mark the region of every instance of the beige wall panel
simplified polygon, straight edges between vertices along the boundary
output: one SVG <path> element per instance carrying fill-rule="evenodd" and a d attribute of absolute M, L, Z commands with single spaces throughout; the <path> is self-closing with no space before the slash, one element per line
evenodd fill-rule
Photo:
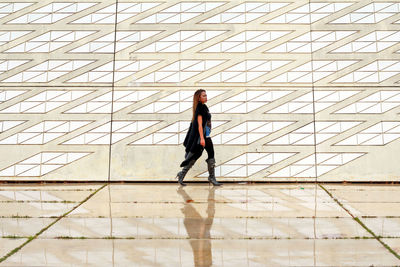
<path fill-rule="evenodd" d="M 130 181 L 173 180 L 184 153 L 182 142 L 191 117 L 191 101 L 194 90 L 205 87 L 209 96 L 208 105 L 213 115 L 213 138 L 216 154 L 218 179 L 224 181 L 314 181 L 318 175 L 319 181 L 399 181 L 399 171 L 394 156 L 400 136 L 399 108 L 400 104 L 400 1 L 288 1 L 284 0 L 224 1 L 117 1 L 57 1 L 48 0 L 37 2 L 22 0 L 17 3 L 0 0 L 0 150 L 3 156 L 0 165 L 0 180 L 125 180 Z M 188 176 L 188 180 L 206 180 L 204 154 Z"/>
<path fill-rule="evenodd" d="M 67 89 L 63 87 L 22 87 L 17 89 L 10 87 L 4 87 L 2 92 L 5 98 L 12 97 L 0 104 L 0 119 L 1 123 L 0 146 L 3 155 L 0 168 L 0 180 L 108 180 L 109 150 L 109 145 L 85 145 L 83 140 L 92 140 L 100 136 L 84 137 L 85 133 L 93 129 L 97 128 L 111 120 L 110 114 L 93 113 L 82 116 L 82 112 L 89 110 L 87 104 L 90 100 L 105 94 L 111 94 L 111 88 L 76 87 Z M 110 135 L 106 131 L 103 135 Z M 87 166 L 98 166 L 92 168 Z M 100 104 L 105 105 L 106 101 Z"/>
<path fill-rule="evenodd" d="M 89 135 L 85 133 L 110 121 L 111 117 L 111 107 L 112 79 L 104 77 L 100 82 L 93 79 L 106 76 L 112 77 L 113 53 L 96 54 L 96 45 L 89 45 L 90 42 L 108 35 L 114 31 L 114 23 L 103 24 L 95 24 L 89 21 L 76 23 L 78 19 L 113 4 L 113 1 L 66 1 L 56 3 L 52 1 L 21 1 L 17 3 L 10 1 L 1 1 L 1 27 L 0 60 L 3 64 L 0 79 L 1 92 L 0 117 L 2 128 L 0 138 L 1 150 L 8 153 L 1 159 L 0 180 L 41 180 L 45 181 L 56 180 L 107 180 L 109 167 L 109 145 L 88 144 Z M 108 64 L 103 71 L 95 74 L 89 72 Z M 25 123 L 13 127 L 19 120 Z M 96 102 L 97 97 L 103 98 Z M 113 45 L 112 40 L 108 45 Z"/>
<path fill-rule="evenodd" d="M 314 33 L 321 31 L 354 31 L 353 34 L 315 51 L 312 54 L 314 60 L 339 60 L 356 61 L 355 63 L 324 78 L 313 82 L 316 90 L 339 90 L 343 93 L 354 91 L 359 92 L 322 111 L 316 111 L 315 116 L 316 139 L 322 140 L 328 138 L 324 141 L 318 142 L 316 148 L 318 181 L 399 181 L 399 166 L 395 162 L 395 152 L 398 148 L 398 136 L 397 131 L 399 106 L 397 101 L 399 75 L 399 33 L 400 28 L 397 22 L 400 18 L 398 14 L 399 2 L 377 1 L 358 1 L 349 7 L 328 17 L 311 24 L 311 28 Z"/>
<path fill-rule="evenodd" d="M 328 173 L 322 175 L 318 177 L 318 181 L 362 181 L 366 182 L 371 181 L 399 181 L 399 168 L 397 162 L 396 154 L 399 148 L 399 141 L 395 141 L 386 147 L 382 146 L 365 149 L 365 155 L 359 156 L 361 157 L 346 164 L 345 166 L 332 170 Z M 320 153 L 322 153 L 323 149 L 319 149 Z M 348 153 L 354 153 L 351 149 Z M 339 151 L 346 151 L 344 148 Z"/>
<path fill-rule="evenodd" d="M 382 181 L 389 181 L 398 180 L 399 166 L 395 162 L 395 151 L 398 147 L 398 141 L 400 137 L 397 127 L 399 123 L 397 116 L 400 104 L 396 101 L 395 97 L 400 91 L 392 87 L 372 87 L 358 87 L 346 88 L 347 92 L 357 91 L 360 92 L 335 105 L 316 114 L 316 138 L 331 137 L 325 141 L 317 144 L 317 155 L 322 156 L 318 180 L 323 181 L 347 180 L 352 181 L 369 181 L 373 178 Z M 327 91 L 332 88 L 323 88 Z"/>

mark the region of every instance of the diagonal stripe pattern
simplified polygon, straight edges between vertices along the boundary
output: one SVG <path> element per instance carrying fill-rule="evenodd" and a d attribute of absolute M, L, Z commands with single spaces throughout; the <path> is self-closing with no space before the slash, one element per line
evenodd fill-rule
<path fill-rule="evenodd" d="M 192 117 L 193 91 L 202 88 L 206 90 L 213 123 L 212 135 L 217 161 L 216 171 L 220 180 L 279 181 L 340 181 L 399 180 L 400 167 L 390 153 L 400 148 L 399 116 L 400 112 L 400 3 L 381 0 L 363 1 L 285 1 L 264 0 L 246 1 L 162 1 L 56 0 L 14 2 L 5 0 L 0 3 L 0 149 L 6 157 L 0 163 L 0 179 L 63 180 L 172 180 L 184 155 L 183 142 Z M 196 164 L 191 175 L 200 178 L 207 177 L 204 165 Z"/>

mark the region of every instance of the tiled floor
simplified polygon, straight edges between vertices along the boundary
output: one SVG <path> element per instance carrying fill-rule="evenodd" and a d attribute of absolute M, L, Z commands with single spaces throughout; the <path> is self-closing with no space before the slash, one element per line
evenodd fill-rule
<path fill-rule="evenodd" d="M 183 188 L 173 184 L 93 184 L 89 185 L 60 185 L 0 186 L 0 266 L 228 266 L 400 266 L 400 187 L 375 185 L 259 184 L 226 184 L 221 187 L 211 187 L 207 184 L 191 184 Z M 12 255 L 5 256 L 20 245 L 24 245 Z M 358 223 L 352 216 L 357 217 Z"/>

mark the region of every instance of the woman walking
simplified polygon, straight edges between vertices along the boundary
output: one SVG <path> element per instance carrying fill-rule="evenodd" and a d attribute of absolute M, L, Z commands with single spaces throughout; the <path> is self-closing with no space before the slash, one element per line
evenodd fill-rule
<path fill-rule="evenodd" d="M 199 89 L 194 93 L 193 100 L 193 114 L 191 123 L 183 144 L 185 147 L 185 160 L 181 163 L 180 167 L 183 167 L 181 171 L 177 173 L 178 183 L 183 186 L 187 185 L 183 181 L 185 176 L 189 170 L 195 163 L 197 159 L 201 156 L 204 149 L 207 151 L 208 157 L 206 160 L 209 174 L 208 181 L 216 186 L 222 185 L 216 181 L 215 174 L 215 163 L 213 143 L 210 136 L 211 130 L 211 115 L 209 112 L 208 108 L 205 104 L 207 101 L 207 95 L 205 90 Z"/>

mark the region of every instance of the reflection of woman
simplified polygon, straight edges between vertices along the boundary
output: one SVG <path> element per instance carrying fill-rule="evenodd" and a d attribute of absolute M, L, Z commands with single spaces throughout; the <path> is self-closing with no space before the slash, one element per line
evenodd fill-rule
<path fill-rule="evenodd" d="M 208 181 L 217 186 L 222 184 L 216 181 L 215 174 L 215 162 L 213 144 L 210 136 L 211 128 L 211 115 L 209 112 L 208 108 L 205 104 L 207 101 L 207 95 L 205 90 L 199 89 L 194 93 L 193 100 L 193 114 L 192 121 L 183 144 L 184 144 L 186 153 L 185 156 L 185 160 L 181 163 L 180 167 L 183 167 L 181 171 L 177 173 L 178 182 L 183 186 L 187 185 L 183 183 L 183 181 L 185 176 L 189 170 L 200 156 L 201 156 L 204 149 L 207 151 L 208 157 L 207 161 L 209 176 Z"/>
<path fill-rule="evenodd" d="M 184 220 L 184 224 L 187 232 L 190 239 L 189 241 L 192 248 L 194 258 L 194 262 L 195 266 L 212 266 L 212 250 L 210 230 L 212 226 L 215 212 L 215 186 L 209 189 L 207 212 L 207 217 L 203 218 L 190 203 L 191 201 L 190 196 L 184 191 L 182 187 L 179 187 L 178 192 L 182 197 L 184 201 L 184 206 L 181 210 L 185 216 Z"/>

